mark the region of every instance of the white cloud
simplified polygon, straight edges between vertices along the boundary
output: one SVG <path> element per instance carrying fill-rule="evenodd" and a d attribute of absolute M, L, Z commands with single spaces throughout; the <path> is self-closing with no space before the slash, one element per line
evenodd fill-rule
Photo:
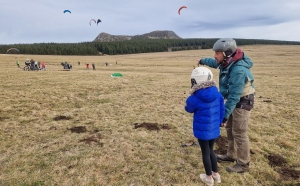
<path fill-rule="evenodd" d="M 293 40 L 300 41 L 299 32 L 300 10 L 300 2 L 293 0 L 255 0 L 249 1 L 231 0 L 225 1 L 213 0 L 207 1 L 191 0 L 187 1 L 179 0 L 154 0 L 148 1 L 126 0 L 89 0 L 85 1 L 79 0 L 61 0 L 57 1 L 49 0 L 11 0 L 1 3 L 0 10 L 0 21 L 1 25 L 0 36 L 0 43 L 4 44 L 19 43 L 52 42 L 75 42 L 92 41 L 96 36 L 102 32 L 118 35 L 132 35 L 141 34 L 156 30 L 171 30 L 183 38 L 212 38 L 227 37 L 284 40 Z M 97 19 L 99 18 L 103 21 L 98 26 L 89 24 L 90 19 Z M 181 5 L 186 5 L 188 9 L 183 9 L 180 16 L 176 12 Z M 69 9 L 72 13 L 63 13 L 64 9 Z"/>

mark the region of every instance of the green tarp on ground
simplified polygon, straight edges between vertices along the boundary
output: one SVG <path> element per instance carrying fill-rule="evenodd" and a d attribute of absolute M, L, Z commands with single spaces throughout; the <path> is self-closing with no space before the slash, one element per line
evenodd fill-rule
<path fill-rule="evenodd" d="M 120 73 L 115 73 L 111 74 L 111 77 L 120 77 L 124 76 Z"/>

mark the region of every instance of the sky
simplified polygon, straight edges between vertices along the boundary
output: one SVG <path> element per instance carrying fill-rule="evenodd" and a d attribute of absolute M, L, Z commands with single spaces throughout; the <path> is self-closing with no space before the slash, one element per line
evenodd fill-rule
<path fill-rule="evenodd" d="M 37 43 L 73 43 L 88 42 L 92 41 L 102 32 L 114 35 L 138 35 L 158 30 L 169 30 L 173 31 L 182 38 L 220 38 L 229 37 L 233 38 L 256 39 L 284 40 L 289 41 L 300 41 L 300 0 L 294 0 L 208 0 L 100 0 L 0 0 L 0 44 Z M 89 25 L 91 19 L 101 19 L 102 23 Z M 178 9 L 182 6 L 186 6 L 186 9 L 182 9 L 179 16 Z M 69 9 L 71 13 L 62 13 Z"/>

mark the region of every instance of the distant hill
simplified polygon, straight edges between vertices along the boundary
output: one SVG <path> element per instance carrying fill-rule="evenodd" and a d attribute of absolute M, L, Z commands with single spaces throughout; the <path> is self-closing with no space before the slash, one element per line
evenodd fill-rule
<path fill-rule="evenodd" d="M 98 35 L 93 41 L 94 42 L 103 42 L 122 41 L 130 40 L 151 39 L 182 39 L 182 38 L 172 31 L 167 30 L 161 31 L 157 30 L 159 31 L 154 31 L 140 35 L 126 36 L 128 35 L 113 35 L 103 32 Z"/>

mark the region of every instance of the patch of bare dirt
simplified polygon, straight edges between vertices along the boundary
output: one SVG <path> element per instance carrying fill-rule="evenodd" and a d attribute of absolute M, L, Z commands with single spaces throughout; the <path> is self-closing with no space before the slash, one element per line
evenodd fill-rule
<path fill-rule="evenodd" d="M 73 127 L 69 129 L 67 130 L 69 130 L 73 133 L 83 133 L 87 132 L 87 130 L 85 126 L 75 126 L 77 127 Z"/>
<path fill-rule="evenodd" d="M 280 174 L 281 179 L 284 180 L 295 180 L 299 179 L 300 175 L 300 171 L 294 169 L 290 167 L 281 167 L 277 172 L 281 173 Z"/>
<path fill-rule="evenodd" d="M 282 166 L 286 165 L 287 161 L 282 156 L 275 154 L 269 154 L 267 157 L 267 158 L 269 161 L 269 165 L 272 167 L 278 166 Z"/>
<path fill-rule="evenodd" d="M 56 126 L 52 126 L 48 129 L 51 130 L 57 130 L 57 127 Z"/>
<path fill-rule="evenodd" d="M 182 144 L 181 145 L 182 147 L 195 146 L 199 146 L 199 143 L 194 141 L 195 140 L 190 140 L 186 143 L 181 142 Z"/>
<path fill-rule="evenodd" d="M 267 97 L 262 101 L 265 102 L 271 102 L 273 101 L 269 98 Z M 259 96 L 258 98 L 265 98 L 263 96 Z"/>
<path fill-rule="evenodd" d="M 215 150 L 215 153 L 218 154 L 226 154 L 227 152 L 228 145 L 228 141 L 227 137 L 221 136 L 220 136 L 216 139 L 215 143 L 217 144 L 218 148 L 219 149 Z"/>
<path fill-rule="evenodd" d="M 0 121 L 4 121 L 5 120 L 10 118 L 8 117 L 1 117 L 0 115 Z"/>
<path fill-rule="evenodd" d="M 269 161 L 269 165 L 274 168 L 274 170 L 278 172 L 280 175 L 281 180 L 295 180 L 299 179 L 300 175 L 300 171 L 296 170 L 292 167 L 287 165 L 287 160 L 280 155 L 276 154 L 269 154 L 267 157 L 267 158 Z"/>
<path fill-rule="evenodd" d="M 159 131 L 160 129 L 158 123 L 147 123 L 145 122 L 140 124 L 136 123 L 134 125 L 134 129 L 140 128 L 144 128 L 148 130 L 155 130 Z"/>
<path fill-rule="evenodd" d="M 163 124 L 161 125 L 157 123 L 150 123 L 145 122 L 141 123 L 134 123 L 134 129 L 141 128 L 145 128 L 145 129 L 153 131 L 154 130 L 159 131 L 160 129 L 169 130 L 171 129 L 169 125 L 167 124 Z"/>
<path fill-rule="evenodd" d="M 67 116 L 62 115 L 58 115 L 60 116 L 57 116 L 53 118 L 55 121 L 64 120 L 69 120 L 72 118 Z"/>
<path fill-rule="evenodd" d="M 263 102 L 272 102 L 272 100 L 263 100 Z"/>
<path fill-rule="evenodd" d="M 163 124 L 161 127 L 162 129 L 169 130 L 171 129 L 168 124 Z"/>
<path fill-rule="evenodd" d="M 79 140 L 79 142 L 83 142 L 87 144 L 90 144 L 94 142 L 95 143 L 99 143 L 101 139 L 103 139 L 102 135 L 100 134 L 96 134 L 98 135 L 93 135 L 87 138 L 85 138 L 81 140 Z M 103 146 L 103 143 L 100 143 L 101 147 Z"/>
<path fill-rule="evenodd" d="M 90 132 L 92 133 L 96 133 L 100 131 L 99 129 L 94 129 L 94 130 Z"/>

